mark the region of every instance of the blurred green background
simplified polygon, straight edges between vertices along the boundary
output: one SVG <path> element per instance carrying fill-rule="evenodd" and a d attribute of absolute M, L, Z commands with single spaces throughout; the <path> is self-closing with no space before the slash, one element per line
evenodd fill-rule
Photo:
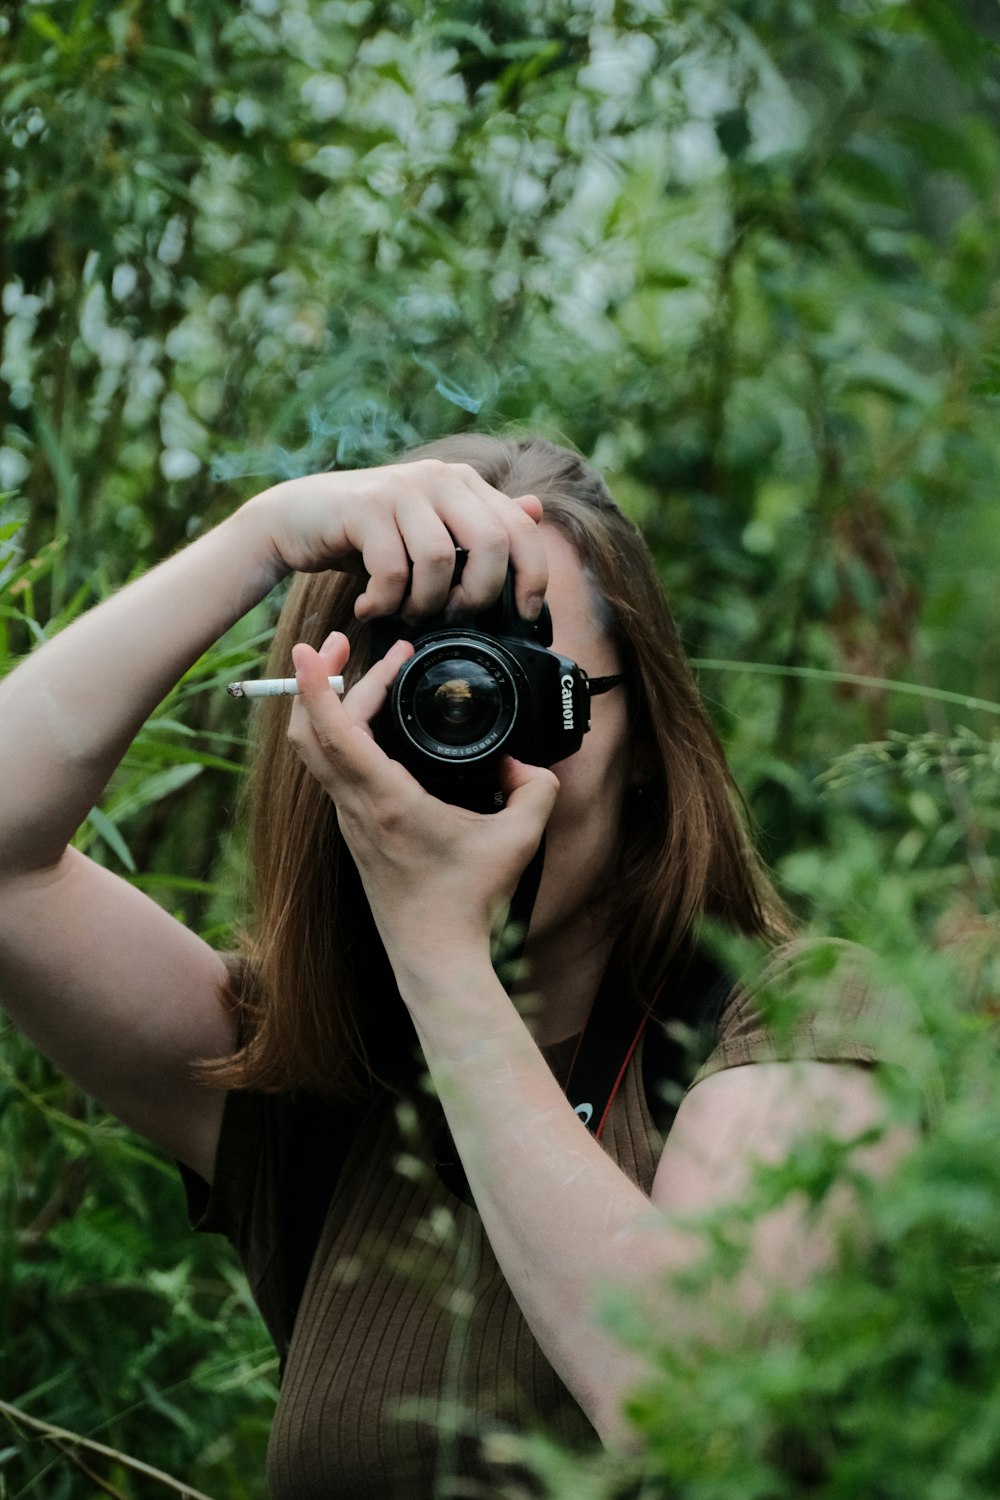
<path fill-rule="evenodd" d="M 887 1234 L 907 1278 L 891 1292 L 913 1323 L 902 1366 L 891 1362 L 877 1311 L 856 1300 L 859 1333 L 833 1377 L 816 1350 L 851 1301 L 844 1283 L 781 1374 L 795 1392 L 818 1380 L 838 1439 L 822 1479 L 783 1463 L 756 1433 L 782 1431 L 789 1404 L 758 1359 L 741 1368 L 738 1412 L 706 1370 L 663 1366 L 671 1397 L 651 1400 L 642 1421 L 671 1495 L 718 1500 L 805 1494 L 996 1498 L 1000 1459 L 1000 1345 L 991 1272 L 974 1320 L 951 1297 L 955 1225 L 993 1247 L 1000 1204 L 992 960 L 997 888 L 1000 306 L 1000 14 L 992 0 L 534 0 L 408 4 L 371 0 L 29 0 L 0 14 L 2 362 L 0 366 L 0 663 L 3 667 L 272 480 L 335 465 L 368 464 L 445 431 L 526 427 L 579 446 L 648 535 L 764 846 L 792 903 L 825 930 L 871 942 L 929 1013 L 955 1099 Z M 225 1248 L 190 1238 L 170 1166 L 95 1111 L 8 1030 L 0 1051 L 0 1398 L 16 1407 L 0 1425 L 0 1497 L 165 1496 L 171 1487 L 118 1459 L 46 1439 L 27 1419 L 81 1432 L 215 1497 L 259 1497 L 277 1365 Z M 270 599 L 197 665 L 142 733 L 77 842 L 222 945 L 239 913 L 238 838 L 232 835 L 246 722 L 220 684 L 257 665 L 280 600 Z M 552 1495 L 610 1494 L 614 1476 L 536 1454 Z M 691 1462 L 675 1413 L 711 1411 L 721 1439 Z M 920 1441 L 906 1449 L 894 1407 L 905 1387 Z"/>

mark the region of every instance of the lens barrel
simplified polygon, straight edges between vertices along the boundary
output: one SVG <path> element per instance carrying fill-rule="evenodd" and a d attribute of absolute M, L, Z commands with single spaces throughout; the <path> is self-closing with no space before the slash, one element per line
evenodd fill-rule
<path fill-rule="evenodd" d="M 405 735 L 420 755 L 443 764 L 472 764 L 496 754 L 509 737 L 517 719 L 519 702 L 526 687 L 523 671 L 511 655 L 493 642 L 458 635 L 438 640 L 418 652 L 402 669 L 394 691 L 397 722 Z"/>

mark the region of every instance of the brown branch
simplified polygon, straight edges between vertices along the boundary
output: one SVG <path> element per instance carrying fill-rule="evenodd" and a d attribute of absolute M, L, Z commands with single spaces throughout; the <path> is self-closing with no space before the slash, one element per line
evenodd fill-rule
<path fill-rule="evenodd" d="M 32 1417 L 10 1403 L 0 1400 L 0 1413 L 14 1423 L 30 1429 L 57 1446 L 66 1457 L 74 1458 L 72 1449 L 81 1447 L 98 1454 L 157 1481 L 173 1491 L 184 1500 L 212 1500 L 212 1498 L 162 1471 L 120 1451 L 38 1418 Z M 117 1493 L 105 1485 L 107 1492 L 113 1495 Z"/>
<path fill-rule="evenodd" d="M 63 1456 L 67 1459 L 104 1493 L 112 1497 L 112 1500 L 128 1500 L 127 1495 L 102 1477 L 69 1445 L 57 1438 L 48 1438 Z"/>

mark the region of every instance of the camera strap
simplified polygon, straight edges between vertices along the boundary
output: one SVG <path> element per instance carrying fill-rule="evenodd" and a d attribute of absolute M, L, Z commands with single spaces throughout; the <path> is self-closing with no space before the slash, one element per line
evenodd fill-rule
<path fill-rule="evenodd" d="M 591 1011 L 574 1053 L 564 1090 L 574 1110 L 594 1137 L 599 1139 L 628 1066 L 644 1032 L 650 1016 L 649 1009 L 639 1012 L 621 992 L 620 976 L 613 965 L 608 964 Z"/>
<path fill-rule="evenodd" d="M 722 1010 L 736 983 L 733 976 L 703 950 L 686 951 L 673 962 L 653 1004 L 640 1003 L 624 975 L 624 965 L 613 956 L 606 969 L 593 1006 L 571 1062 L 564 1093 L 594 1138 L 600 1139 L 615 1098 L 640 1041 L 645 1037 L 642 1063 L 643 1083 L 650 1112 L 662 1135 L 667 1133 L 680 1096 L 696 1070 L 714 1045 Z"/>
<path fill-rule="evenodd" d="M 509 950 L 505 947 L 504 958 L 516 967 L 523 955 L 528 930 L 543 871 L 545 848 L 545 836 L 544 831 L 539 845 L 520 878 L 511 900 L 505 931 L 510 933 L 512 941 Z"/>

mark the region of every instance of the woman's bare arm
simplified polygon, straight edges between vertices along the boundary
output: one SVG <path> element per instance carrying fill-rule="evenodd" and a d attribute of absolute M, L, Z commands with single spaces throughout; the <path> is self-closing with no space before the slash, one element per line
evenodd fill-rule
<path fill-rule="evenodd" d="M 0 685 L 0 1002 L 17 1025 L 78 1084 L 129 1123 L 203 1172 L 210 1172 L 222 1096 L 196 1083 L 190 1069 L 195 1057 L 222 1055 L 234 1048 L 233 1022 L 217 998 L 225 967 L 218 955 L 142 893 L 67 846 L 144 720 L 198 656 L 268 591 L 281 573 L 265 533 L 241 512 L 94 610 L 37 651 Z"/>
<path fill-rule="evenodd" d="M 357 613 L 371 616 L 397 608 L 406 589 L 425 611 L 443 606 L 451 588 L 456 542 L 470 552 L 461 586 L 475 606 L 498 594 L 510 555 L 516 560 L 524 603 L 545 589 L 544 555 L 536 538 L 537 500 L 510 501 L 462 466 L 428 462 L 290 481 L 256 496 L 226 521 L 84 616 L 35 652 L 0 684 L 0 1003 L 17 1025 L 81 1087 L 152 1140 L 210 1177 L 223 1096 L 193 1079 L 192 1062 L 233 1050 L 233 1021 L 218 998 L 225 967 L 217 954 L 140 892 L 68 847 L 143 722 L 198 656 L 291 570 L 319 571 L 359 553 L 370 576 Z"/>

